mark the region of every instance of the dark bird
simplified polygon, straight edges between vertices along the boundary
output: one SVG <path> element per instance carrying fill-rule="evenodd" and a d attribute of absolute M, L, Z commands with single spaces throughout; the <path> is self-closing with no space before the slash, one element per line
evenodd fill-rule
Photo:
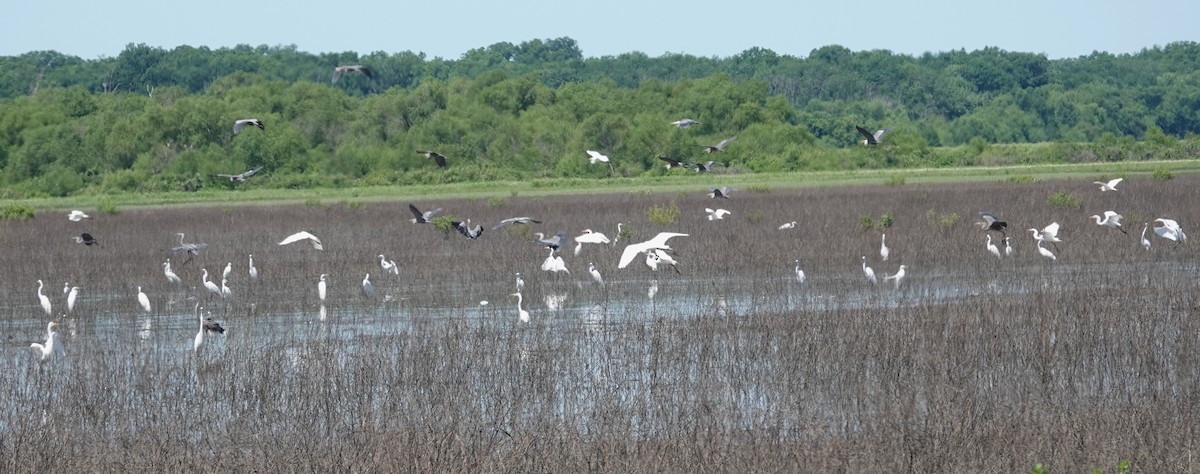
<path fill-rule="evenodd" d="M 233 182 L 242 182 L 256 174 L 264 168 L 262 166 L 246 171 L 242 173 L 233 175 L 229 174 L 216 174 L 216 176 L 226 178 Z"/>
<path fill-rule="evenodd" d="M 409 203 L 409 208 L 415 217 L 410 221 L 415 224 L 428 224 L 436 213 L 440 212 L 442 208 L 437 208 L 423 213 L 413 205 Z"/>
<path fill-rule="evenodd" d="M 527 217 L 521 216 L 523 217 L 514 217 L 501 220 L 501 221 L 491 229 L 495 230 L 513 224 L 531 224 L 529 223 L 540 224 L 542 221 Z"/>
<path fill-rule="evenodd" d="M 989 231 L 996 231 L 1006 236 L 1007 223 L 998 219 L 993 213 L 986 211 L 981 211 L 977 214 L 981 215 L 982 220 L 975 223 L 977 225 L 982 229 Z"/>
<path fill-rule="evenodd" d="M 373 78 L 371 71 L 363 65 L 348 65 L 346 66 L 341 66 L 335 67 L 332 77 L 331 82 L 335 84 L 343 73 L 360 73 L 364 75 L 369 79 Z"/>
<path fill-rule="evenodd" d="M 484 231 L 481 225 L 477 225 L 473 228 L 470 227 L 470 218 L 465 223 L 460 221 L 453 221 L 452 224 L 456 230 L 470 240 L 478 239 Z"/>
<path fill-rule="evenodd" d="M 560 231 L 555 235 L 547 238 L 543 238 L 543 234 L 539 233 L 535 234 L 538 236 L 537 243 L 545 246 L 553 250 L 558 250 L 561 245 L 566 241 L 566 236 L 564 231 Z"/>
<path fill-rule="evenodd" d="M 721 162 L 712 161 L 708 161 L 704 163 L 694 163 L 697 172 L 712 172 L 711 168 L 714 166 L 718 166 L 725 167 L 725 164 Z"/>
<path fill-rule="evenodd" d="M 85 232 L 80 235 L 74 237 L 76 243 L 81 243 L 88 246 L 95 245 L 99 245 L 98 241 L 90 234 Z"/>
<path fill-rule="evenodd" d="M 225 329 L 211 317 L 206 317 L 204 321 L 203 327 L 206 332 L 213 333 L 221 333 L 225 332 Z"/>
<path fill-rule="evenodd" d="M 856 126 L 857 131 L 864 137 L 863 144 L 866 145 L 876 145 L 880 144 L 885 133 L 887 133 L 895 127 L 878 130 L 872 134 L 866 129 L 860 126 Z"/>
<path fill-rule="evenodd" d="M 236 121 L 233 128 L 233 132 L 236 136 L 244 127 L 249 125 L 257 127 L 261 130 L 265 130 L 265 127 L 261 120 L 256 118 L 249 119 L 242 119 Z"/>
<path fill-rule="evenodd" d="M 682 162 L 677 160 L 672 159 L 664 156 L 658 156 L 658 159 L 668 163 L 664 166 L 669 170 L 678 167 L 688 167 L 694 165 L 693 163 Z"/>
<path fill-rule="evenodd" d="M 718 198 L 729 199 L 729 194 L 730 189 L 726 187 L 719 188 L 712 188 L 708 194 L 709 197 L 714 199 Z"/>
<path fill-rule="evenodd" d="M 434 151 L 425 151 L 417 150 L 416 152 L 423 155 L 427 158 L 434 160 L 438 167 L 443 168 L 447 166 L 446 161 L 446 157 Z"/>
<path fill-rule="evenodd" d="M 184 243 L 183 241 L 185 234 L 183 233 L 176 233 L 179 237 L 179 245 L 168 250 L 174 253 L 187 253 L 189 258 L 180 265 L 184 265 L 192 260 L 194 255 L 198 255 L 198 253 L 208 247 L 208 243 Z"/>
<path fill-rule="evenodd" d="M 710 146 L 708 145 L 702 145 L 707 153 L 722 152 L 724 151 L 728 144 L 737 139 L 737 136 L 734 136 L 723 140 L 715 145 Z"/>

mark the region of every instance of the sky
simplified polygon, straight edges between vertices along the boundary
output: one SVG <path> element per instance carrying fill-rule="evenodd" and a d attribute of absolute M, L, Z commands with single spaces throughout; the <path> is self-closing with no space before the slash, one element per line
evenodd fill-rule
<path fill-rule="evenodd" d="M 908 55 L 963 49 L 969 51 L 991 46 L 1009 51 L 1043 53 L 1051 59 L 1085 56 L 1095 51 L 1123 54 L 1178 41 L 1200 41 L 1200 0 L 1151 0 L 1140 2 L 1057 0 L 1012 0 L 1008 1 L 934 0 L 912 3 L 877 0 L 850 2 L 787 0 L 774 1 L 542 0 L 469 1 L 441 0 L 415 2 L 362 0 L 342 2 L 295 0 L 288 2 L 260 0 L 177 2 L 170 0 L 6 0 L 0 8 L 0 57 L 50 49 L 86 59 L 117 56 L 130 42 L 171 49 L 177 46 L 231 47 L 240 44 L 276 46 L 296 45 L 303 52 L 423 52 L 429 58 L 459 59 L 466 51 L 500 42 L 520 43 L 532 39 L 573 37 L 586 57 L 610 56 L 637 51 L 654 57 L 671 52 L 707 57 L 728 57 L 757 46 L 782 54 L 805 57 L 815 48 L 835 44 L 854 50 L 885 50 Z"/>

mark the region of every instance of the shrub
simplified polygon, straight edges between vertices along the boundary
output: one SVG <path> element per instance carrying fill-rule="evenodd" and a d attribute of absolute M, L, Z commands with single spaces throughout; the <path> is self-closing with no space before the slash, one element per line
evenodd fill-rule
<path fill-rule="evenodd" d="M 669 225 L 677 223 L 681 213 L 675 202 L 671 202 L 668 206 L 663 206 L 653 205 L 646 210 L 647 220 L 654 224 L 665 225 Z"/>
<path fill-rule="evenodd" d="M 885 181 L 885 185 L 890 186 L 901 186 L 905 185 L 906 181 L 905 177 L 902 175 L 890 175 Z"/>
<path fill-rule="evenodd" d="M 762 222 L 765 217 L 764 213 L 756 210 L 751 212 L 747 214 L 746 218 L 748 222 L 756 224 Z"/>
<path fill-rule="evenodd" d="M 1051 207 L 1066 209 L 1081 209 L 1084 200 L 1080 197 L 1068 193 L 1064 191 L 1060 191 L 1047 197 L 1047 204 Z"/>
<path fill-rule="evenodd" d="M 1007 180 L 1007 182 L 1017 184 L 1032 184 L 1038 181 L 1031 175 L 1018 175 L 1016 176 L 1010 176 Z"/>
<path fill-rule="evenodd" d="M 0 209 L 0 220 L 26 220 L 33 219 L 36 215 L 36 211 L 31 207 L 20 204 L 12 203 L 14 204 L 9 204 Z"/>
<path fill-rule="evenodd" d="M 925 217 L 931 227 L 940 232 L 944 232 L 949 230 L 955 226 L 960 219 L 958 213 L 940 214 L 931 208 L 926 212 Z"/>
<path fill-rule="evenodd" d="M 488 207 L 493 208 L 504 207 L 507 203 L 507 199 L 501 196 L 495 196 L 489 198 L 487 202 Z"/>
<path fill-rule="evenodd" d="M 770 186 L 763 184 L 756 184 L 754 185 L 750 185 L 748 188 L 749 191 L 759 193 L 766 193 L 770 192 Z"/>
<path fill-rule="evenodd" d="M 111 215 L 116 215 L 120 213 L 120 209 L 114 200 L 110 199 L 102 199 L 97 205 L 97 209 L 99 213 Z"/>
<path fill-rule="evenodd" d="M 1152 175 L 1152 179 L 1156 181 L 1167 181 L 1173 178 L 1173 172 L 1169 170 L 1165 169 L 1156 169 Z"/>

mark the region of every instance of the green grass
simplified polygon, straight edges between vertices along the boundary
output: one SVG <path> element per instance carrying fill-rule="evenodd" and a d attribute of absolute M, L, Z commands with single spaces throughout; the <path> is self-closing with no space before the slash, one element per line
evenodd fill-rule
<path fill-rule="evenodd" d="M 559 179 L 539 178 L 528 182 L 498 181 L 438 185 L 372 186 L 339 188 L 289 189 L 241 188 L 232 190 L 204 190 L 192 193 L 182 192 L 122 194 L 25 199 L 12 202 L 43 210 L 104 207 L 111 208 L 191 206 L 198 205 L 265 205 L 351 201 L 371 202 L 401 200 L 423 201 L 432 199 L 491 198 L 520 195 L 529 197 L 555 195 L 605 194 L 617 193 L 698 192 L 716 184 L 754 190 L 774 190 L 884 184 L 898 185 L 938 184 L 960 182 L 1010 182 L 1017 184 L 1041 180 L 1094 180 L 1101 175 L 1117 175 L 1161 179 L 1165 176 L 1200 172 L 1200 159 L 1132 162 L 979 167 L 933 168 L 740 174 L 721 174 L 710 176 L 681 175 L 599 179 L 563 178 Z"/>

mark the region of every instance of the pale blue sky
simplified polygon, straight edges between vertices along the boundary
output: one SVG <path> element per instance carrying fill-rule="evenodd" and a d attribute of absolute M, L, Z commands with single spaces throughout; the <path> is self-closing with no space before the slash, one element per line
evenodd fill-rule
<path fill-rule="evenodd" d="M 1150 0 L 1142 2 L 1017 0 L 984 2 L 937 0 L 910 3 L 876 0 L 852 2 L 821 1 L 603 0 L 586 2 L 542 0 L 475 1 L 438 0 L 415 2 L 366 0 L 334 2 L 247 0 L 218 0 L 183 2 L 167 0 L 6 0 L 0 8 L 0 55 L 14 55 L 35 50 L 53 50 L 87 59 L 117 56 L 127 43 L 141 43 L 170 49 L 183 44 L 216 48 L 240 44 L 295 45 L 304 52 L 424 52 L 429 57 L 458 58 L 467 50 L 503 41 L 518 43 L 531 39 L 569 36 L 577 41 L 585 56 L 593 57 L 640 51 L 655 57 L 667 52 L 726 57 L 758 45 L 784 55 L 807 56 L 812 49 L 836 43 L 854 50 L 888 49 L 896 53 L 913 54 L 994 46 L 1011 51 L 1044 53 L 1053 59 L 1085 55 L 1095 51 L 1129 53 L 1175 41 L 1197 41 L 1200 34 L 1200 0 Z"/>

